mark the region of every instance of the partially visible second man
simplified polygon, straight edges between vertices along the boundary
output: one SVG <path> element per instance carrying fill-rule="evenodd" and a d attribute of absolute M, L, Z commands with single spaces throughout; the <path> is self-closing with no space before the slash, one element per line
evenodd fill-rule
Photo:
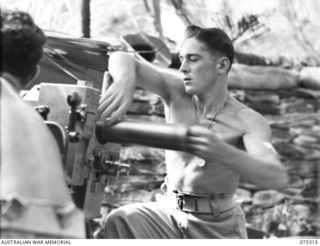
<path fill-rule="evenodd" d="M 83 213 L 75 207 L 65 182 L 60 153 L 56 142 L 40 115 L 29 105 L 20 98 L 19 92 L 36 77 L 39 71 L 38 63 L 42 55 L 42 49 L 46 39 L 43 32 L 34 22 L 30 15 L 24 12 L 1 10 L 1 51 L 2 55 L 0 85 L 1 100 L 0 115 L 1 158 L 0 165 L 0 195 L 1 205 L 0 238 L 83 238 L 85 234 Z"/>

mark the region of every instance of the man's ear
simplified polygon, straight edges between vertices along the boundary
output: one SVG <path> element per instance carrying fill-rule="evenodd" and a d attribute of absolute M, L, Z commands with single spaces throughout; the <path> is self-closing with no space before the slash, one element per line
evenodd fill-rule
<path fill-rule="evenodd" d="M 227 73 L 231 64 L 230 65 L 230 60 L 226 57 L 221 57 L 218 61 L 217 63 L 218 71 L 221 71 L 221 73 Z"/>

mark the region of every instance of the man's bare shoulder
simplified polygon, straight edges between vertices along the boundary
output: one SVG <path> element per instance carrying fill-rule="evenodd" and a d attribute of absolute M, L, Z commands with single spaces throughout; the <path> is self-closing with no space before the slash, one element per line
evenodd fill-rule
<path fill-rule="evenodd" d="M 235 111 L 236 116 L 239 122 L 241 122 L 241 123 L 244 133 L 250 133 L 259 131 L 261 134 L 266 135 L 270 135 L 271 131 L 268 123 L 266 119 L 258 112 L 240 102 L 235 99 L 233 99 L 233 107 Z"/>

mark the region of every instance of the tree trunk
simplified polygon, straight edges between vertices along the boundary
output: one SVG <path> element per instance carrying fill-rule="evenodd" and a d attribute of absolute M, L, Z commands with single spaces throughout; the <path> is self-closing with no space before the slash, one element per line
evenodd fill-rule
<path fill-rule="evenodd" d="M 161 15 L 160 0 L 153 0 L 154 19 L 154 24 L 155 28 L 159 35 L 162 40 L 163 40 L 163 33 L 161 19 Z"/>
<path fill-rule="evenodd" d="M 182 20 L 184 22 L 186 26 L 188 26 L 192 24 L 192 22 L 188 16 L 186 10 L 185 12 L 183 0 L 171 0 L 171 3 L 174 7 L 176 11 L 176 13 Z"/>
<path fill-rule="evenodd" d="M 81 15 L 82 33 L 82 37 L 89 38 L 90 38 L 90 0 L 82 0 L 81 7 Z"/>

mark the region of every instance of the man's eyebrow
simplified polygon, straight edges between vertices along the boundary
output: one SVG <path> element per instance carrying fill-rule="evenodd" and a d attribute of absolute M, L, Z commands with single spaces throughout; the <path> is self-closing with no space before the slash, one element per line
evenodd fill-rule
<path fill-rule="evenodd" d="M 201 57 L 201 55 L 197 53 L 188 53 L 184 55 L 180 54 L 179 53 L 179 57 L 189 57 L 194 56 Z"/>

